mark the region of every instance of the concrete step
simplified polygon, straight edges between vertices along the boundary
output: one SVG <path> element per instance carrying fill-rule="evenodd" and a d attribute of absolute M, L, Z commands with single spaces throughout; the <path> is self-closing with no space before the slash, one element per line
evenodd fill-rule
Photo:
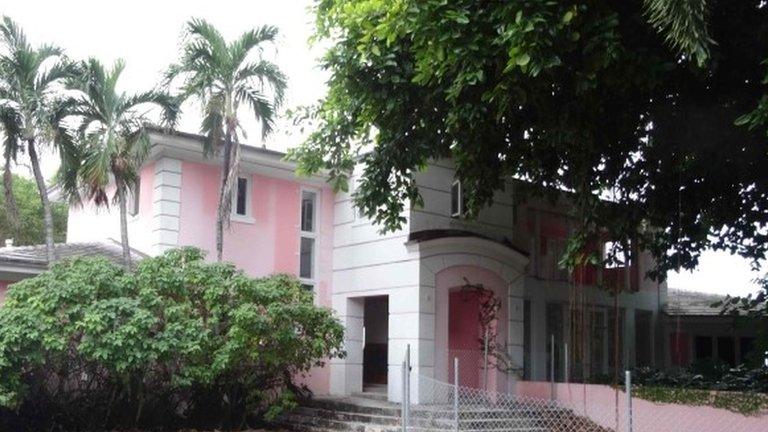
<path fill-rule="evenodd" d="M 351 395 L 354 397 L 368 399 L 380 401 L 387 401 L 388 399 L 386 392 L 368 391 L 367 390 L 363 392 L 356 392 Z"/>
<path fill-rule="evenodd" d="M 355 397 L 316 397 L 305 402 L 304 406 L 308 407 L 334 411 L 396 417 L 400 417 L 400 409 L 399 404 L 390 403 L 390 402 L 371 399 Z"/>
<path fill-rule="evenodd" d="M 313 417 L 326 418 L 335 420 L 359 423 L 365 423 L 383 425 L 390 425 L 395 426 L 400 424 L 400 418 L 396 416 L 379 415 L 366 413 L 360 413 L 322 409 L 307 407 L 299 407 L 291 412 L 301 415 Z"/>
<path fill-rule="evenodd" d="M 277 423 L 279 425 L 293 429 L 308 430 L 318 430 L 348 432 L 397 432 L 401 429 L 395 425 L 388 426 L 368 423 L 360 423 L 313 416 L 309 416 L 297 414 L 289 414 L 280 419 Z"/>

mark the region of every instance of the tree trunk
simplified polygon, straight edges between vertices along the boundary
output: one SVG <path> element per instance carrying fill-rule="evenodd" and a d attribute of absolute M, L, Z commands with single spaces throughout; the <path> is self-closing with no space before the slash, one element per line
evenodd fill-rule
<path fill-rule="evenodd" d="M 121 242 L 124 265 L 125 265 L 126 269 L 131 269 L 132 265 L 131 258 L 131 250 L 129 244 L 127 220 L 127 209 L 125 187 L 121 185 L 122 182 L 119 176 L 115 176 L 120 215 L 120 222 Z"/>
<path fill-rule="evenodd" d="M 11 226 L 11 230 L 16 238 L 19 234 L 19 214 L 18 207 L 13 190 L 13 177 L 11 169 L 11 158 L 6 156 L 3 175 L 3 181 L 5 204 L 7 211 L 7 215 Z"/>
<path fill-rule="evenodd" d="M 217 211 L 216 228 L 216 245 L 217 261 L 221 262 L 223 259 L 223 232 L 225 220 L 229 215 L 224 213 L 231 206 L 226 204 L 231 201 L 231 187 L 228 183 L 231 166 L 232 146 L 232 138 L 231 129 L 229 126 L 229 121 L 227 121 L 224 146 L 224 152 L 222 164 L 221 182 L 221 186 Z"/>
<path fill-rule="evenodd" d="M 33 170 L 33 172 L 40 197 L 43 209 L 45 236 L 45 241 L 47 253 L 47 259 L 49 268 L 55 262 L 54 235 L 54 231 L 51 206 L 47 193 L 47 189 L 45 184 L 45 180 L 41 171 L 39 159 L 35 145 L 34 139 L 28 139 L 28 153 Z"/>

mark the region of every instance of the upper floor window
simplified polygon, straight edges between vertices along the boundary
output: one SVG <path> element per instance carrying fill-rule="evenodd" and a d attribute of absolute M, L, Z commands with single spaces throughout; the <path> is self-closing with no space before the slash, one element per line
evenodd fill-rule
<path fill-rule="evenodd" d="M 251 190 L 250 179 L 246 177 L 237 177 L 232 198 L 233 199 L 232 206 L 232 216 L 241 219 L 248 219 L 251 215 Z"/>
<path fill-rule="evenodd" d="M 605 268 L 621 268 L 631 264 L 629 254 L 620 243 L 609 241 L 604 243 L 603 248 L 603 259 L 605 263 Z"/>
<path fill-rule="evenodd" d="M 299 277 L 303 280 L 305 286 L 311 289 L 314 285 L 317 238 L 317 193 L 309 190 L 302 190 L 301 195 L 300 245 Z"/>
<path fill-rule="evenodd" d="M 464 216 L 467 212 L 465 192 L 463 188 L 460 180 L 456 179 L 451 186 L 451 207 L 450 211 L 451 217 L 456 218 Z"/>
<path fill-rule="evenodd" d="M 138 215 L 139 211 L 140 191 L 140 180 L 137 180 L 134 189 L 128 193 L 128 199 L 127 206 L 128 212 L 130 216 L 134 216 Z"/>

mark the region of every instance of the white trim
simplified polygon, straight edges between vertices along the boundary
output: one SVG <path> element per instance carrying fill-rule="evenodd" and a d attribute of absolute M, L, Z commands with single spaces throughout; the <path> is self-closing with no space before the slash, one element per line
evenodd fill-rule
<path fill-rule="evenodd" d="M 452 183 L 449 191 L 450 197 L 449 203 L 450 207 L 449 210 L 449 214 L 451 218 L 461 218 L 462 216 L 463 201 L 461 181 L 458 179 L 454 179 Z M 453 206 L 453 191 L 455 186 L 458 186 L 457 191 L 457 211 L 454 211 Z"/>
<path fill-rule="evenodd" d="M 503 263 L 522 273 L 529 261 L 528 257 L 523 254 L 508 247 L 491 240 L 477 237 L 460 237 L 446 237 L 423 241 L 412 241 L 406 242 L 406 246 L 409 252 L 418 254 L 423 259 L 429 256 L 461 252 L 467 254 L 482 252 L 496 258 Z"/>
<path fill-rule="evenodd" d="M 239 223 L 254 224 L 256 219 L 253 216 L 253 190 L 254 184 L 252 175 L 244 174 L 239 174 L 236 179 L 235 189 L 232 195 L 232 203 L 230 215 L 230 221 Z M 239 179 L 243 179 L 246 181 L 245 214 L 243 215 L 237 213 L 237 195 L 239 184 Z"/>

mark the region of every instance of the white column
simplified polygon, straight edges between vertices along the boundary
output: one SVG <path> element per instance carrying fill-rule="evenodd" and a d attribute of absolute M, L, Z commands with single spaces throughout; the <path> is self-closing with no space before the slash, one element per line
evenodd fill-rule
<path fill-rule="evenodd" d="M 340 320 L 345 329 L 344 346 L 347 356 L 342 359 L 335 358 L 331 360 L 330 365 L 331 376 L 330 383 L 330 393 L 334 395 L 348 395 L 355 392 L 361 392 L 363 388 L 362 376 L 363 372 L 363 335 L 364 298 L 342 298 L 334 306 Z"/>
<path fill-rule="evenodd" d="M 154 181 L 152 221 L 152 232 L 151 253 L 157 255 L 161 254 L 167 250 L 179 246 L 178 242 L 180 225 L 181 187 L 182 165 L 180 160 L 164 157 L 156 160 Z"/>
<path fill-rule="evenodd" d="M 410 345 L 411 379 L 411 401 L 416 404 L 419 400 L 419 375 L 433 377 L 435 361 L 435 287 L 426 283 L 418 287 L 397 290 L 390 295 L 389 348 L 388 394 L 389 400 L 399 402 L 401 398 L 400 378 L 402 364 L 406 351 L 406 347 Z"/>

